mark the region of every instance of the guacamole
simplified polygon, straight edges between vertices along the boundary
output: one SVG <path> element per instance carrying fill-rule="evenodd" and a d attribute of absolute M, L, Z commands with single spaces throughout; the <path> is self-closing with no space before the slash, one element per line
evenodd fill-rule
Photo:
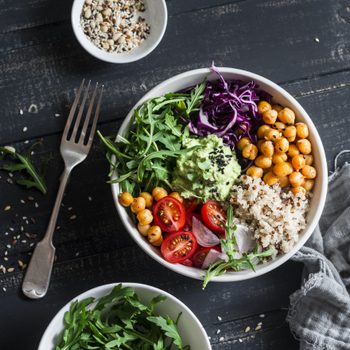
<path fill-rule="evenodd" d="M 235 152 L 231 150 L 229 146 L 225 145 L 222 140 L 215 135 L 210 135 L 206 137 L 188 137 L 183 140 L 183 148 L 195 148 L 179 156 L 177 160 L 175 169 L 173 174 L 172 189 L 181 193 L 184 198 L 200 198 L 204 201 L 211 199 L 222 201 L 226 200 L 235 181 L 240 174 L 241 168 L 237 160 Z"/>

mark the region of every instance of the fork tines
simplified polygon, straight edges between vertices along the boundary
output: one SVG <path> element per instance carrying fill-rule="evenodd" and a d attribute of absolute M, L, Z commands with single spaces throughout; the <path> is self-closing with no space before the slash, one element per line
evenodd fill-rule
<path fill-rule="evenodd" d="M 100 107 L 103 90 L 103 86 L 96 83 L 87 109 L 83 125 L 81 119 L 89 99 L 91 80 L 85 86 L 85 80 L 84 78 L 77 92 L 76 97 L 71 108 L 66 124 L 62 137 L 62 142 L 66 141 L 90 147 L 93 139 L 100 110 Z M 87 141 L 86 137 L 89 124 L 93 111 L 94 115 Z M 76 116 L 76 111 L 79 104 L 80 107 Z M 75 120 L 73 128 L 72 129 L 73 119 Z M 95 102 L 97 96 L 97 105 Z M 78 130 L 80 130 L 80 134 L 78 134 Z M 77 139 L 77 133 L 79 138 Z"/>

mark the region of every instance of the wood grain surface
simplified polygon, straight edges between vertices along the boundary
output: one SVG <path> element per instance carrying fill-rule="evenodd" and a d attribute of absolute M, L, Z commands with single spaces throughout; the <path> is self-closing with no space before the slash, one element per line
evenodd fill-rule
<path fill-rule="evenodd" d="M 216 65 L 234 67 L 250 70 L 270 78 L 295 96 L 311 116 L 323 140 L 330 169 L 335 155 L 341 150 L 350 148 L 350 82 L 350 8 L 347 0 L 167 0 L 169 16 L 166 34 L 155 51 L 140 61 L 124 65 L 106 64 L 90 56 L 80 47 L 73 34 L 70 22 L 71 1 L 25 0 L 2 0 L 0 4 L 0 145 L 10 144 L 23 151 L 39 140 L 42 144 L 35 149 L 34 159 L 51 158 L 47 174 L 48 196 L 43 196 L 33 190 L 25 190 L 11 183 L 7 174 L 0 171 L 0 261 L 10 272 L 0 273 L 0 350 L 36 349 L 43 331 L 54 314 L 75 295 L 100 284 L 121 281 L 132 281 L 151 284 L 172 293 L 186 303 L 201 320 L 215 349 L 298 349 L 298 343 L 291 334 L 285 320 L 290 294 L 300 286 L 302 266 L 290 261 L 269 274 L 247 281 L 237 283 L 211 284 L 202 292 L 200 282 L 174 274 L 144 254 L 129 237 L 116 213 L 107 179 L 108 165 L 100 145 L 96 141 L 87 160 L 73 172 L 58 221 L 60 228 L 55 235 L 57 257 L 49 293 L 42 301 L 28 301 L 21 295 L 20 288 L 23 272 L 17 260 L 27 264 L 34 244 L 43 235 L 49 217 L 63 164 L 58 151 L 61 133 L 77 86 L 83 77 L 104 83 L 106 87 L 99 127 L 106 135 L 115 133 L 126 114 L 144 93 L 160 82 L 176 74 L 190 69 L 209 66 L 213 60 Z M 5 206 L 11 206 L 11 210 L 4 211 Z M 255 329 L 261 321 L 261 329 Z"/>

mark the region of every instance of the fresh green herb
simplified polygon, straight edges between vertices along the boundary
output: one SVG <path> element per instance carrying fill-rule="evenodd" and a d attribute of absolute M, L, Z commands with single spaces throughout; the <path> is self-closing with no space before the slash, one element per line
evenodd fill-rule
<path fill-rule="evenodd" d="M 203 97 L 205 81 L 195 87 L 190 93 L 169 93 L 145 102 L 135 110 L 129 129 L 124 136 L 118 135 L 114 142 L 115 137 L 105 137 L 99 131 L 97 132 L 103 144 L 107 150 L 107 159 L 111 165 L 111 182 L 119 182 L 122 190 L 137 195 L 141 190 L 150 191 L 155 187 L 159 185 L 170 188 L 171 175 L 176 163 L 176 158 L 181 154 L 192 149 L 182 149 L 182 140 L 189 135 L 189 131 L 180 120 L 186 120 L 193 112 L 198 110 Z M 117 171 L 117 178 L 113 177 Z"/>
<path fill-rule="evenodd" d="M 238 258 L 235 257 L 237 252 L 236 248 L 236 239 L 234 235 L 236 228 L 233 221 L 233 210 L 232 206 L 229 206 L 227 212 L 227 218 L 225 232 L 226 233 L 225 238 L 221 240 L 221 245 L 224 252 L 228 257 L 227 261 L 220 260 L 210 265 L 205 274 L 203 284 L 203 290 L 209 282 L 213 277 L 223 275 L 229 268 L 235 271 L 239 271 L 245 269 L 251 269 L 255 271 L 256 260 L 258 259 L 258 261 L 263 258 L 271 256 L 275 251 L 273 248 L 271 248 L 265 251 L 259 252 L 258 245 L 255 247 L 254 251 L 248 254 L 243 252 L 242 257 Z"/>
<path fill-rule="evenodd" d="M 44 180 L 43 176 L 39 172 L 33 164 L 31 154 L 33 147 L 30 148 L 26 155 L 22 155 L 17 152 L 14 148 L 9 146 L 0 147 L 0 160 L 1 162 L 0 169 L 13 173 L 18 172 L 21 177 L 15 181 L 18 184 L 24 186 L 27 188 L 35 188 L 44 194 L 48 193 L 47 192 L 47 187 Z"/>
<path fill-rule="evenodd" d="M 64 318 L 64 329 L 55 350 L 105 349 L 110 350 L 120 349 L 135 350 L 169 350 L 175 347 L 180 350 L 190 350 L 189 345 L 184 346 L 181 337 L 178 332 L 177 326 L 181 313 L 175 322 L 167 316 L 163 317 L 156 314 L 154 310 L 155 306 L 166 299 L 164 296 L 158 296 L 152 299 L 149 306 L 142 303 L 133 288 L 123 286 L 118 283 L 109 294 L 97 301 L 93 298 L 88 298 L 81 301 L 76 301 L 71 304 L 70 310 L 65 313 Z"/>

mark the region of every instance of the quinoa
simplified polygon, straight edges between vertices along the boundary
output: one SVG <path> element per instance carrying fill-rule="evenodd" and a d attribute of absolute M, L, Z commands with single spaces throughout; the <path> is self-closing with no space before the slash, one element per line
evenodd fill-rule
<path fill-rule="evenodd" d="M 239 223 L 247 225 L 254 233 L 254 237 L 260 244 L 264 248 L 275 247 L 279 253 L 288 253 L 298 240 L 300 232 L 306 228 L 306 215 L 309 209 L 309 197 L 299 193 L 295 196 L 292 192 L 283 190 L 278 184 L 271 186 L 267 185 L 259 178 L 254 178 L 244 175 L 239 178 L 240 182 L 233 187 L 230 201 L 233 205 L 235 216 Z"/>

